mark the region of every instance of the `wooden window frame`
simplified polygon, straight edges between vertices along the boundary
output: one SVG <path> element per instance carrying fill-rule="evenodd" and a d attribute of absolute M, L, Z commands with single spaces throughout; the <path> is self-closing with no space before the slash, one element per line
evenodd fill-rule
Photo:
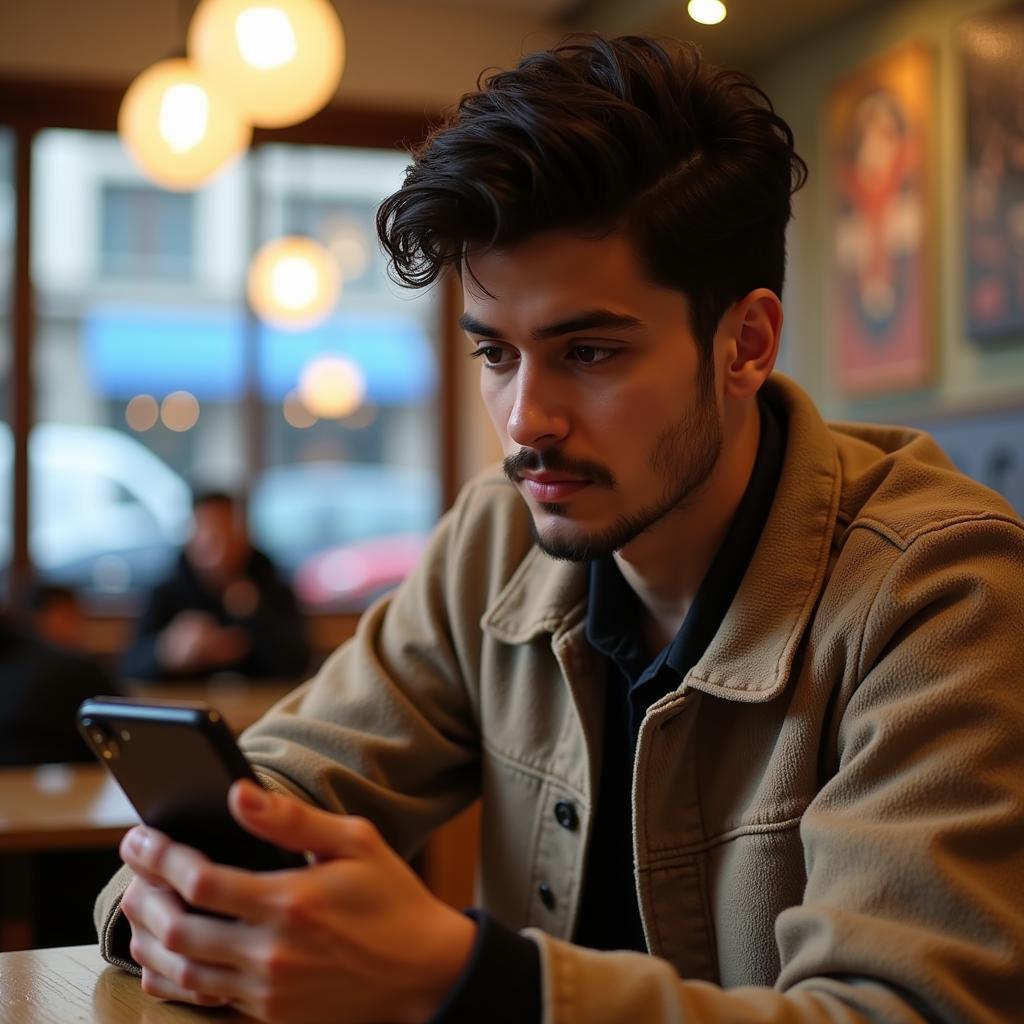
<path fill-rule="evenodd" d="M 11 605 L 21 608 L 33 574 L 28 543 L 28 435 L 34 420 L 32 397 L 32 353 L 35 330 L 35 313 L 31 275 L 32 143 L 38 132 L 55 128 L 116 132 L 118 109 L 128 83 L 40 79 L 0 76 L 0 128 L 13 131 L 15 201 L 16 205 L 13 278 L 11 292 L 11 368 L 9 380 L 13 449 L 12 524 L 12 551 L 9 578 Z M 277 130 L 255 129 L 253 148 L 266 143 L 409 150 L 424 139 L 439 114 L 351 105 L 331 105 L 301 124 Z M 440 490 L 443 509 L 451 506 L 456 490 L 457 397 L 455 393 L 457 328 L 456 290 L 450 278 L 442 288 L 439 390 Z M 313 646 L 322 654 L 351 632 L 359 615 L 313 615 L 311 623 Z M 113 653 L 123 641 L 128 625 L 127 620 L 111 617 L 95 622 L 94 647 L 101 653 Z M 254 432 L 257 418 L 249 418 L 247 433 Z"/>

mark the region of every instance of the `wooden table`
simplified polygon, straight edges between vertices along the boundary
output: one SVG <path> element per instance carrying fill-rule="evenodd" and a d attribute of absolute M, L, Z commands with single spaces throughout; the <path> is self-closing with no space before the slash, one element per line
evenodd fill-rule
<path fill-rule="evenodd" d="M 117 844 L 124 833 L 138 821 L 138 817 L 118 786 L 100 764 L 82 764 L 0 769 L 0 853 L 22 853 L 71 848 L 110 848 Z"/>
<path fill-rule="evenodd" d="M 124 832 L 138 821 L 137 815 L 105 769 L 97 763 L 0 769 L 0 853 L 25 852 L 73 848 L 114 847 Z M 217 707 L 236 734 L 258 719 L 274 703 L 293 688 L 295 683 L 251 683 L 223 682 L 136 687 L 136 694 L 154 699 L 203 700 Z"/>
<path fill-rule="evenodd" d="M 0 768 L 0 949 L 19 949 L 33 943 L 29 908 L 32 900 L 31 865 L 33 856 L 60 850 L 115 849 L 122 835 L 139 819 L 115 782 L 98 762 L 73 765 L 47 765 L 36 767 Z M 138 685 L 132 688 L 134 694 L 154 699 L 203 700 L 217 707 L 236 734 L 262 716 L 263 712 L 295 686 L 294 682 L 251 683 L 235 681 L 215 681 L 203 683 L 163 685 Z"/>
<path fill-rule="evenodd" d="M 105 964 L 94 945 L 43 950 L 0 953 L 0 1024 L 163 1024 L 240 1024 L 253 1021 L 250 1017 L 227 1009 L 203 1010 L 182 1005 L 160 1003 L 143 993 L 138 978 Z"/>

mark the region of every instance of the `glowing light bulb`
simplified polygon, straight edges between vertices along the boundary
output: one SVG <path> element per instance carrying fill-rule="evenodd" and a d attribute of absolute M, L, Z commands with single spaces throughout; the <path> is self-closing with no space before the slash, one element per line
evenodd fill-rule
<path fill-rule="evenodd" d="M 320 286 L 317 267 L 310 258 L 304 255 L 296 255 L 280 258 L 271 271 L 271 291 L 276 302 L 287 309 L 301 311 L 308 307 L 316 298 Z"/>
<path fill-rule="evenodd" d="M 160 62 L 148 68 L 133 81 L 124 95 L 118 114 L 118 130 L 127 151 L 145 176 L 162 187 L 181 190 L 196 188 L 204 184 L 247 148 L 251 135 L 251 127 L 242 117 L 233 100 L 196 66 L 184 59 L 173 59 Z"/>
<path fill-rule="evenodd" d="M 250 305 L 262 321 L 285 330 L 306 330 L 325 319 L 337 304 L 341 285 L 340 274 L 330 254 L 324 247 L 312 239 L 295 236 L 288 236 L 265 244 L 254 256 L 248 274 L 247 289 Z"/>
<path fill-rule="evenodd" d="M 230 93 L 253 124 L 266 127 L 282 127 L 307 119 L 328 103 L 337 89 L 345 61 L 345 38 L 338 16 L 329 0 L 200 0 L 188 30 L 188 55 Z"/>
<path fill-rule="evenodd" d="M 239 13 L 235 20 L 235 36 L 240 54 L 249 66 L 258 70 L 268 70 L 283 66 L 294 59 L 298 51 L 294 29 L 286 11 L 276 7 L 251 7 Z"/>
<path fill-rule="evenodd" d="M 695 21 L 701 24 L 710 25 L 718 24 L 724 20 L 727 14 L 726 5 L 720 0 L 689 0 L 687 10 L 690 17 Z"/>
<path fill-rule="evenodd" d="M 159 130 L 173 153 L 185 153 L 199 145 L 206 133 L 209 121 L 209 97 L 202 87 L 192 83 L 178 83 L 165 90 L 160 103 Z"/>
<path fill-rule="evenodd" d="M 345 417 L 358 408 L 365 394 L 366 384 L 362 370 L 352 361 L 340 356 L 322 355 L 310 360 L 301 371 L 297 390 L 302 403 L 311 414 L 324 419 Z"/>

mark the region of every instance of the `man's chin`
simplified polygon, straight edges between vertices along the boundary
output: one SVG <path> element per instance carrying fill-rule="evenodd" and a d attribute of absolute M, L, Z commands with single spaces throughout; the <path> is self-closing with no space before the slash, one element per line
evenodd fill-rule
<path fill-rule="evenodd" d="M 565 523 L 550 524 L 538 523 L 536 517 L 532 521 L 534 538 L 537 545 L 546 555 L 559 560 L 573 562 L 586 562 L 606 554 L 600 539 L 578 528 L 573 528 Z"/>

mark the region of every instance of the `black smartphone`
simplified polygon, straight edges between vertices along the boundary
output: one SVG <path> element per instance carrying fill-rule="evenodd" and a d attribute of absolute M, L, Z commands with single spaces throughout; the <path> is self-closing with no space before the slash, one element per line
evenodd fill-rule
<path fill-rule="evenodd" d="M 143 821 L 180 842 L 198 849 L 215 862 L 256 870 L 270 870 L 307 865 L 303 855 L 282 849 L 247 832 L 232 819 L 227 804 L 228 789 L 235 780 L 247 778 L 260 785 L 220 713 L 201 702 L 147 700 L 97 696 L 82 703 L 78 711 L 78 727 L 91 749 L 119 784 Z"/>

